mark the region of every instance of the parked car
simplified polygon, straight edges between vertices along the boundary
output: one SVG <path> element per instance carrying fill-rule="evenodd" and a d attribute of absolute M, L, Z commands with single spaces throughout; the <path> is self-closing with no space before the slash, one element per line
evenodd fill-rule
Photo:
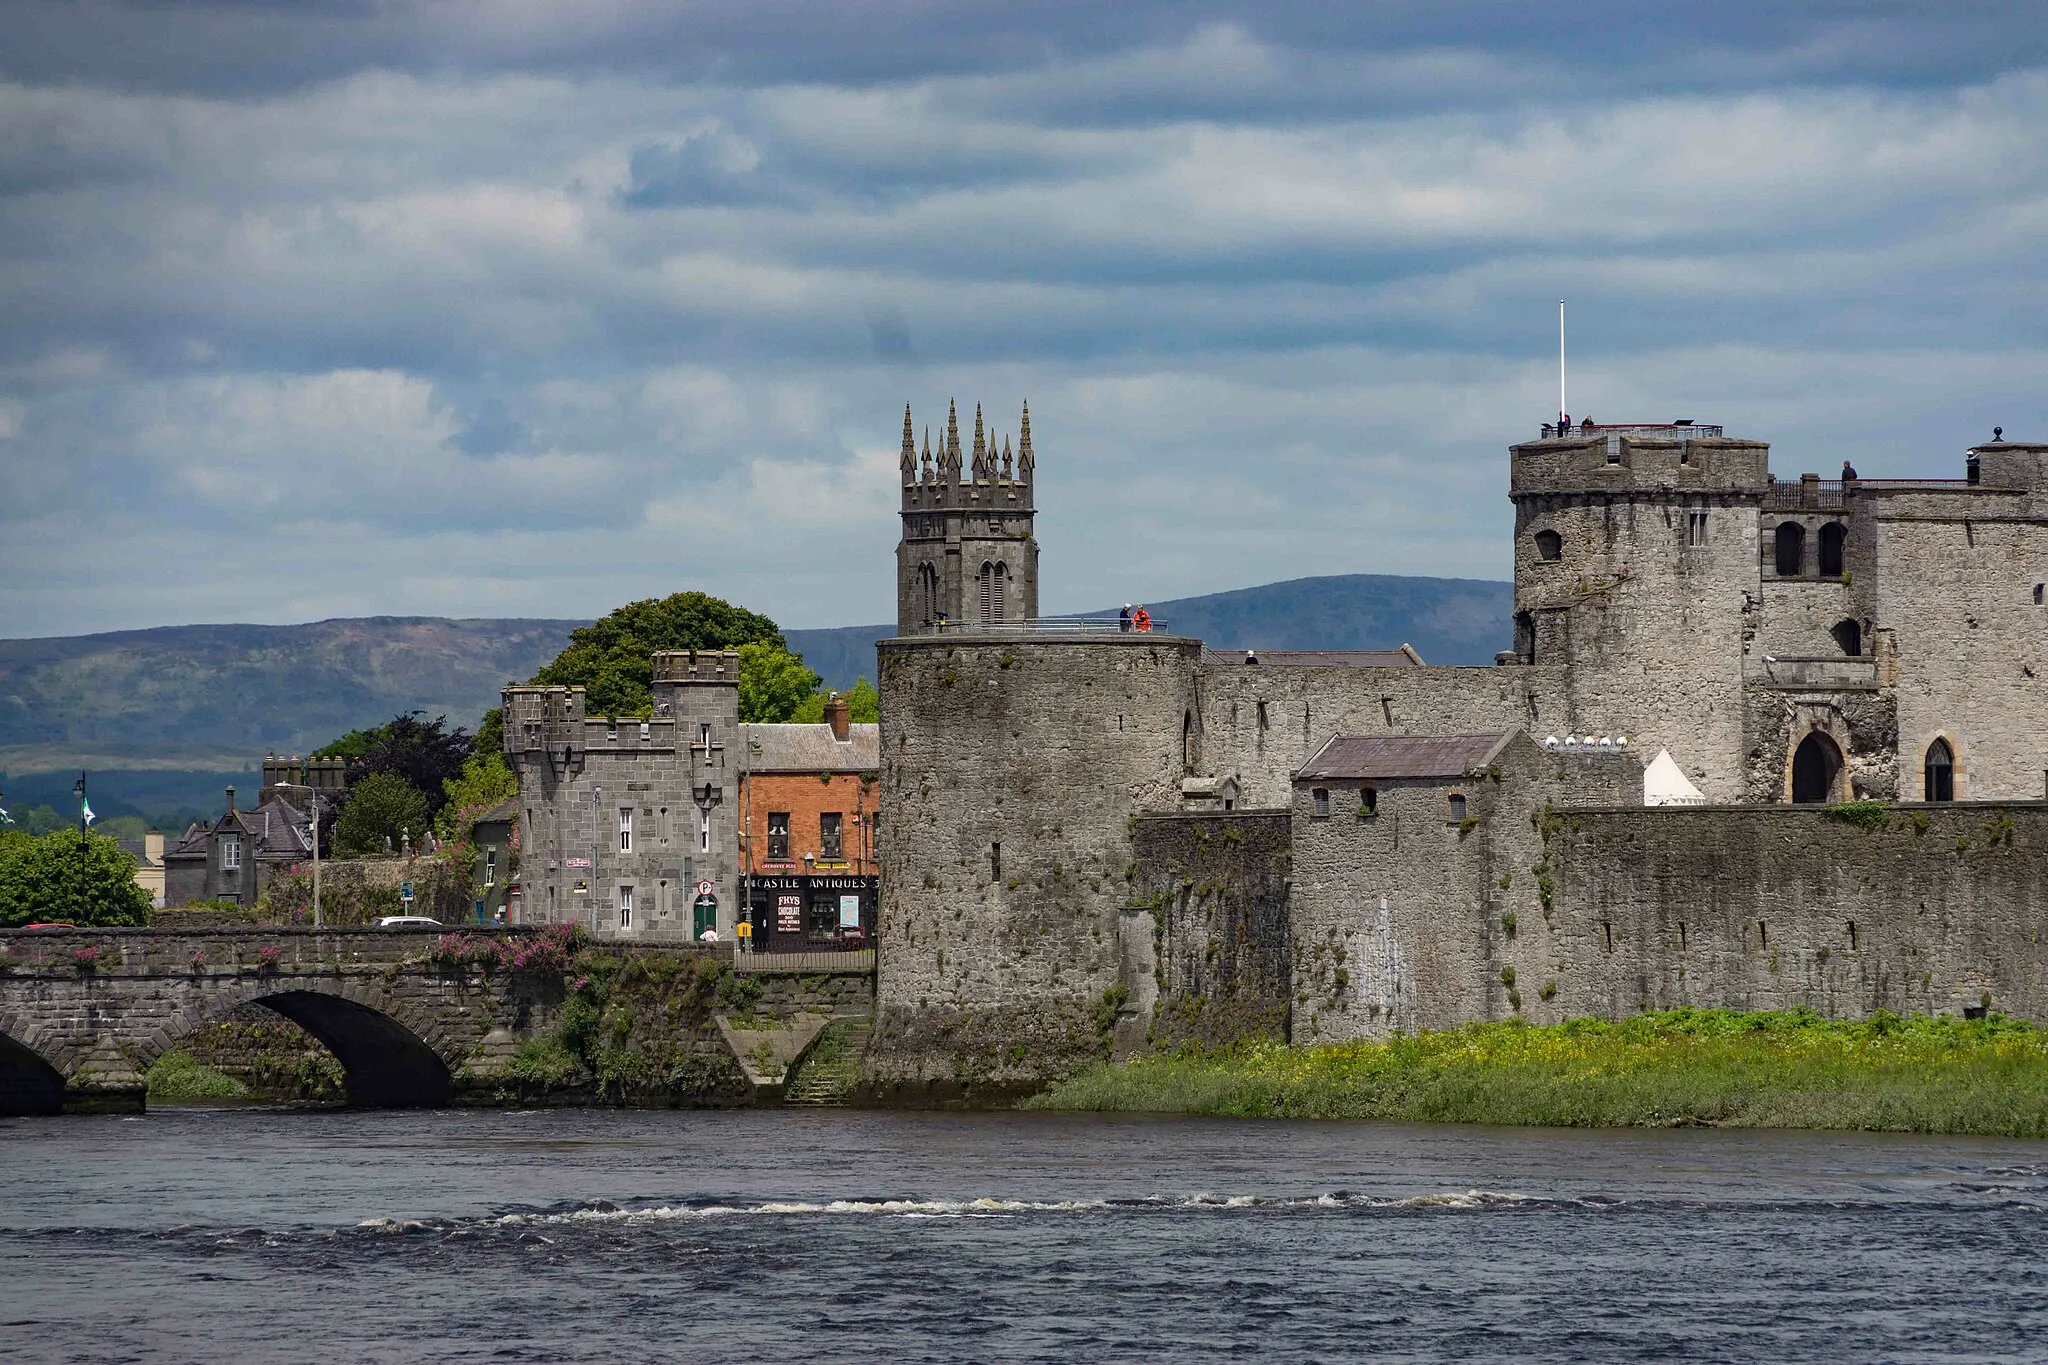
<path fill-rule="evenodd" d="M 38 922 L 29 924 L 23 927 L 30 930 L 41 929 L 75 929 L 80 927 L 70 922 Z"/>
<path fill-rule="evenodd" d="M 443 927 L 440 921 L 431 917 L 415 915 L 382 916 L 377 922 L 377 927 Z"/>

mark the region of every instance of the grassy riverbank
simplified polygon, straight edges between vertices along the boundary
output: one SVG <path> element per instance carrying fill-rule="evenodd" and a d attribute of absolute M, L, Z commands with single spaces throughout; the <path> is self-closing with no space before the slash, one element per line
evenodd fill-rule
<path fill-rule="evenodd" d="M 156 1103 L 181 1103 L 243 1099 L 249 1096 L 248 1087 L 230 1075 L 200 1063 L 185 1051 L 173 1050 L 164 1054 L 150 1069 L 146 1076 L 148 1101 Z"/>
<path fill-rule="evenodd" d="M 2048 1034 L 2010 1019 L 1965 1020 L 1880 1014 L 1860 1023 L 1831 1022 L 1806 1011 L 1768 1013 L 1677 1009 L 1620 1021 L 1578 1020 L 1544 1027 L 1509 1021 L 1371 1043 L 1300 1047 L 1265 1044 L 1214 1052 L 1178 1052 L 1094 1067 L 1026 1103 L 1042 1109 L 1602 1127 L 1707 1125 L 2048 1136 Z"/>

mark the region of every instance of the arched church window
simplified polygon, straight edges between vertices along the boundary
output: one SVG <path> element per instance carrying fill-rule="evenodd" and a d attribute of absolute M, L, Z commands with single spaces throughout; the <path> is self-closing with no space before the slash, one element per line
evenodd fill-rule
<path fill-rule="evenodd" d="M 1862 640 L 1860 623 L 1853 619 L 1844 619 L 1835 624 L 1831 629 L 1830 633 L 1844 654 L 1853 657 L 1862 656 Z"/>
<path fill-rule="evenodd" d="M 1842 764 L 1840 749 L 1827 735 L 1817 731 L 1807 735 L 1795 751 L 1792 766 L 1792 798 L 1795 803 L 1812 804 L 1830 802 Z"/>
<path fill-rule="evenodd" d="M 1805 538 L 1805 529 L 1800 523 L 1787 521 L 1779 524 L 1775 532 L 1775 571 L 1779 577 L 1797 577 L 1803 569 Z"/>
<path fill-rule="evenodd" d="M 1923 764 L 1923 800 L 1945 802 L 1954 800 L 1954 760 L 1952 748 L 1945 739 L 1937 738 L 1927 749 Z"/>
<path fill-rule="evenodd" d="M 1555 561 L 1561 559 L 1562 547 L 1562 537 L 1556 530 L 1544 529 L 1535 533 L 1534 542 L 1540 559 L 1544 561 Z"/>
<path fill-rule="evenodd" d="M 931 564 L 927 563 L 919 566 L 917 577 L 917 598 L 921 624 L 928 627 L 934 624 L 939 614 L 939 588 L 937 571 Z"/>
<path fill-rule="evenodd" d="M 1007 577 L 1007 567 L 1004 563 L 986 562 L 981 567 L 978 577 L 980 620 L 985 623 L 1001 622 L 1004 618 L 1004 601 Z"/>
<path fill-rule="evenodd" d="M 1818 573 L 1824 577 L 1840 577 L 1844 570 L 1844 546 L 1846 528 L 1842 522 L 1830 521 L 1820 528 L 1818 546 Z"/>

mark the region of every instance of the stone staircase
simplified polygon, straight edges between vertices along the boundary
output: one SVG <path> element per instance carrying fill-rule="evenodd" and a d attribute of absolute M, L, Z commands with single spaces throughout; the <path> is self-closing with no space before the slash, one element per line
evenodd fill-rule
<path fill-rule="evenodd" d="M 858 1082 L 872 1028 L 871 1016 L 835 1017 L 805 1054 L 784 1092 L 783 1101 L 786 1105 L 819 1107 L 844 1104 Z"/>

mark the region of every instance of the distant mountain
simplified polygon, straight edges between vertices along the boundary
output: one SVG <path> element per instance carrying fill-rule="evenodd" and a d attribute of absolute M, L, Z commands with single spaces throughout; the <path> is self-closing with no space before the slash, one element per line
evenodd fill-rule
<path fill-rule="evenodd" d="M 1512 584 L 1506 582 L 1377 575 L 1342 575 L 1300 579 L 1197 597 L 1144 604 L 1163 629 L 1199 638 L 1218 649 L 1387 649 L 1408 643 L 1431 664 L 1491 664 L 1496 652 L 1512 645 Z M 895 634 L 894 625 L 785 631 L 790 643 L 832 687 L 849 687 L 857 676 L 875 676 L 875 641 Z M 1082 615 L 1115 616 L 1121 604 Z"/>
<path fill-rule="evenodd" d="M 525 679 L 557 654 L 580 621 L 375 617 L 285 626 L 199 625 L 59 638 L 0 640 L 0 771 L 8 805 L 25 796 L 62 808 L 77 769 L 90 769 L 95 810 L 158 814 L 187 807 L 216 808 L 224 782 L 248 783 L 263 752 L 304 753 L 349 730 L 415 709 L 472 727 L 508 679 Z M 1388 648 L 1409 642 L 1430 663 L 1485 663 L 1510 642 L 1511 585 L 1502 582 L 1364 575 L 1304 579 L 1146 605 L 1163 627 L 1227 649 Z M 876 675 L 874 642 L 895 633 L 892 625 L 785 631 L 789 642 L 833 687 Z"/>
<path fill-rule="evenodd" d="M 27 771 L 80 767 L 234 770 L 246 768 L 266 750 L 304 753 L 353 728 L 414 708 L 472 727 L 508 678 L 526 678 L 563 648 L 576 621 L 374 617 L 285 626 L 197 625 L 84 636 L 0 641 L 0 770 Z"/>

